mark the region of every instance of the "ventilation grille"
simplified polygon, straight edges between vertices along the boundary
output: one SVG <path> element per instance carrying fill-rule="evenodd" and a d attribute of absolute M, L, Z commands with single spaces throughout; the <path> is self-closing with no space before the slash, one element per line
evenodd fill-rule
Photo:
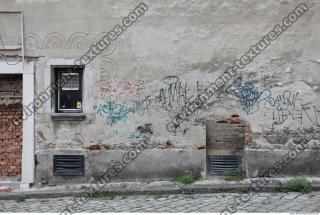
<path fill-rule="evenodd" d="M 84 156 L 82 155 L 54 155 L 53 168 L 53 169 L 54 176 L 83 176 L 84 174 Z"/>
<path fill-rule="evenodd" d="M 240 166 L 241 162 L 241 160 L 240 156 L 230 155 L 207 155 L 207 167 L 208 175 L 215 176 L 228 176 L 235 175 L 237 170 Z"/>

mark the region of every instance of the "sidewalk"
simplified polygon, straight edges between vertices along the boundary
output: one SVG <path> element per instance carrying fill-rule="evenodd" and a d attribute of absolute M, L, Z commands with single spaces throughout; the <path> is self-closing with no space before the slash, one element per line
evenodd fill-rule
<path fill-rule="evenodd" d="M 178 194 L 185 193 L 189 194 L 206 193 L 240 192 L 243 192 L 250 187 L 249 179 L 246 179 L 242 181 L 225 181 L 222 179 L 214 179 L 210 180 L 201 180 L 191 184 L 183 184 L 167 181 L 157 181 L 148 183 L 146 182 L 132 182 L 110 183 L 107 184 L 102 191 L 106 191 L 112 193 L 121 195 L 140 194 Z M 79 184 L 75 185 L 63 185 L 39 187 L 37 186 L 32 187 L 29 191 L 21 192 L 17 189 L 15 189 L 11 192 L 0 192 L 0 200 L 11 200 L 16 199 L 17 196 L 24 196 L 27 198 L 50 198 L 74 196 L 80 196 L 84 192 L 85 192 L 90 185 L 88 184 Z M 275 192 L 279 182 L 284 183 L 293 178 L 272 178 L 268 184 L 260 191 L 263 192 Z M 320 177 L 316 178 L 306 178 L 312 182 L 313 191 L 320 191 Z M 257 178 L 251 178 L 250 180 L 257 180 Z"/>

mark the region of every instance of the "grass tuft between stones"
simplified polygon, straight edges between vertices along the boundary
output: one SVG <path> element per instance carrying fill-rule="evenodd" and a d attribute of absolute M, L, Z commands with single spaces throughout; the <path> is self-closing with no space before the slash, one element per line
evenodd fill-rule
<path fill-rule="evenodd" d="M 111 199 L 111 200 L 115 198 L 117 195 L 116 193 L 112 192 L 102 191 L 98 191 L 100 192 L 90 192 L 89 194 L 90 198 L 102 198 L 107 197 Z"/>
<path fill-rule="evenodd" d="M 277 187 L 276 186 L 276 191 L 281 192 L 293 192 L 308 193 L 312 192 L 312 188 L 310 180 L 309 182 L 305 177 L 300 177 L 292 179 L 291 179 L 286 183 L 282 184 L 280 181 Z"/>
<path fill-rule="evenodd" d="M 236 171 L 236 175 L 232 176 L 225 176 L 224 179 L 226 181 L 240 181 L 246 178 L 246 171 L 241 168 L 238 168 Z"/>
<path fill-rule="evenodd" d="M 171 181 L 185 184 L 189 184 L 193 183 L 198 180 L 199 180 L 200 177 L 196 176 L 184 176 L 180 177 L 173 177 Z"/>
<path fill-rule="evenodd" d="M 16 196 L 16 200 L 15 198 L 16 202 L 20 203 L 18 202 L 23 202 L 27 199 L 26 198 L 25 196 L 18 195 L 20 196 Z"/>

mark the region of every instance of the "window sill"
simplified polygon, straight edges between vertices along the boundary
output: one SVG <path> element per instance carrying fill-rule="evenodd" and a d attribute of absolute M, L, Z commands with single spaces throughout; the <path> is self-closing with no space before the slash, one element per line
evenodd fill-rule
<path fill-rule="evenodd" d="M 52 113 L 51 115 L 52 121 L 57 122 L 65 121 L 69 121 L 73 122 L 74 121 L 76 122 L 80 121 L 84 121 L 86 119 L 86 115 L 83 113 Z"/>

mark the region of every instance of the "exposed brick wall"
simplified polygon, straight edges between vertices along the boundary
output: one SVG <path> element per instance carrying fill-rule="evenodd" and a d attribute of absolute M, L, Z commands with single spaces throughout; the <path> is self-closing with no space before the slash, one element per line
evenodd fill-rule
<path fill-rule="evenodd" d="M 0 75 L 0 177 L 6 176 L 17 176 L 21 175 L 21 164 L 22 142 L 22 125 L 18 125 L 13 131 L 9 131 L 9 128 L 12 123 L 22 117 L 22 103 L 21 99 L 22 93 L 22 80 L 21 76 L 15 75 Z"/>
<path fill-rule="evenodd" d="M 241 120 L 239 114 L 233 114 L 229 118 L 225 118 L 217 120 L 208 120 L 206 127 L 206 135 L 207 153 L 216 152 L 219 150 L 237 151 L 244 150 L 245 140 L 245 124 L 243 120 Z"/>

